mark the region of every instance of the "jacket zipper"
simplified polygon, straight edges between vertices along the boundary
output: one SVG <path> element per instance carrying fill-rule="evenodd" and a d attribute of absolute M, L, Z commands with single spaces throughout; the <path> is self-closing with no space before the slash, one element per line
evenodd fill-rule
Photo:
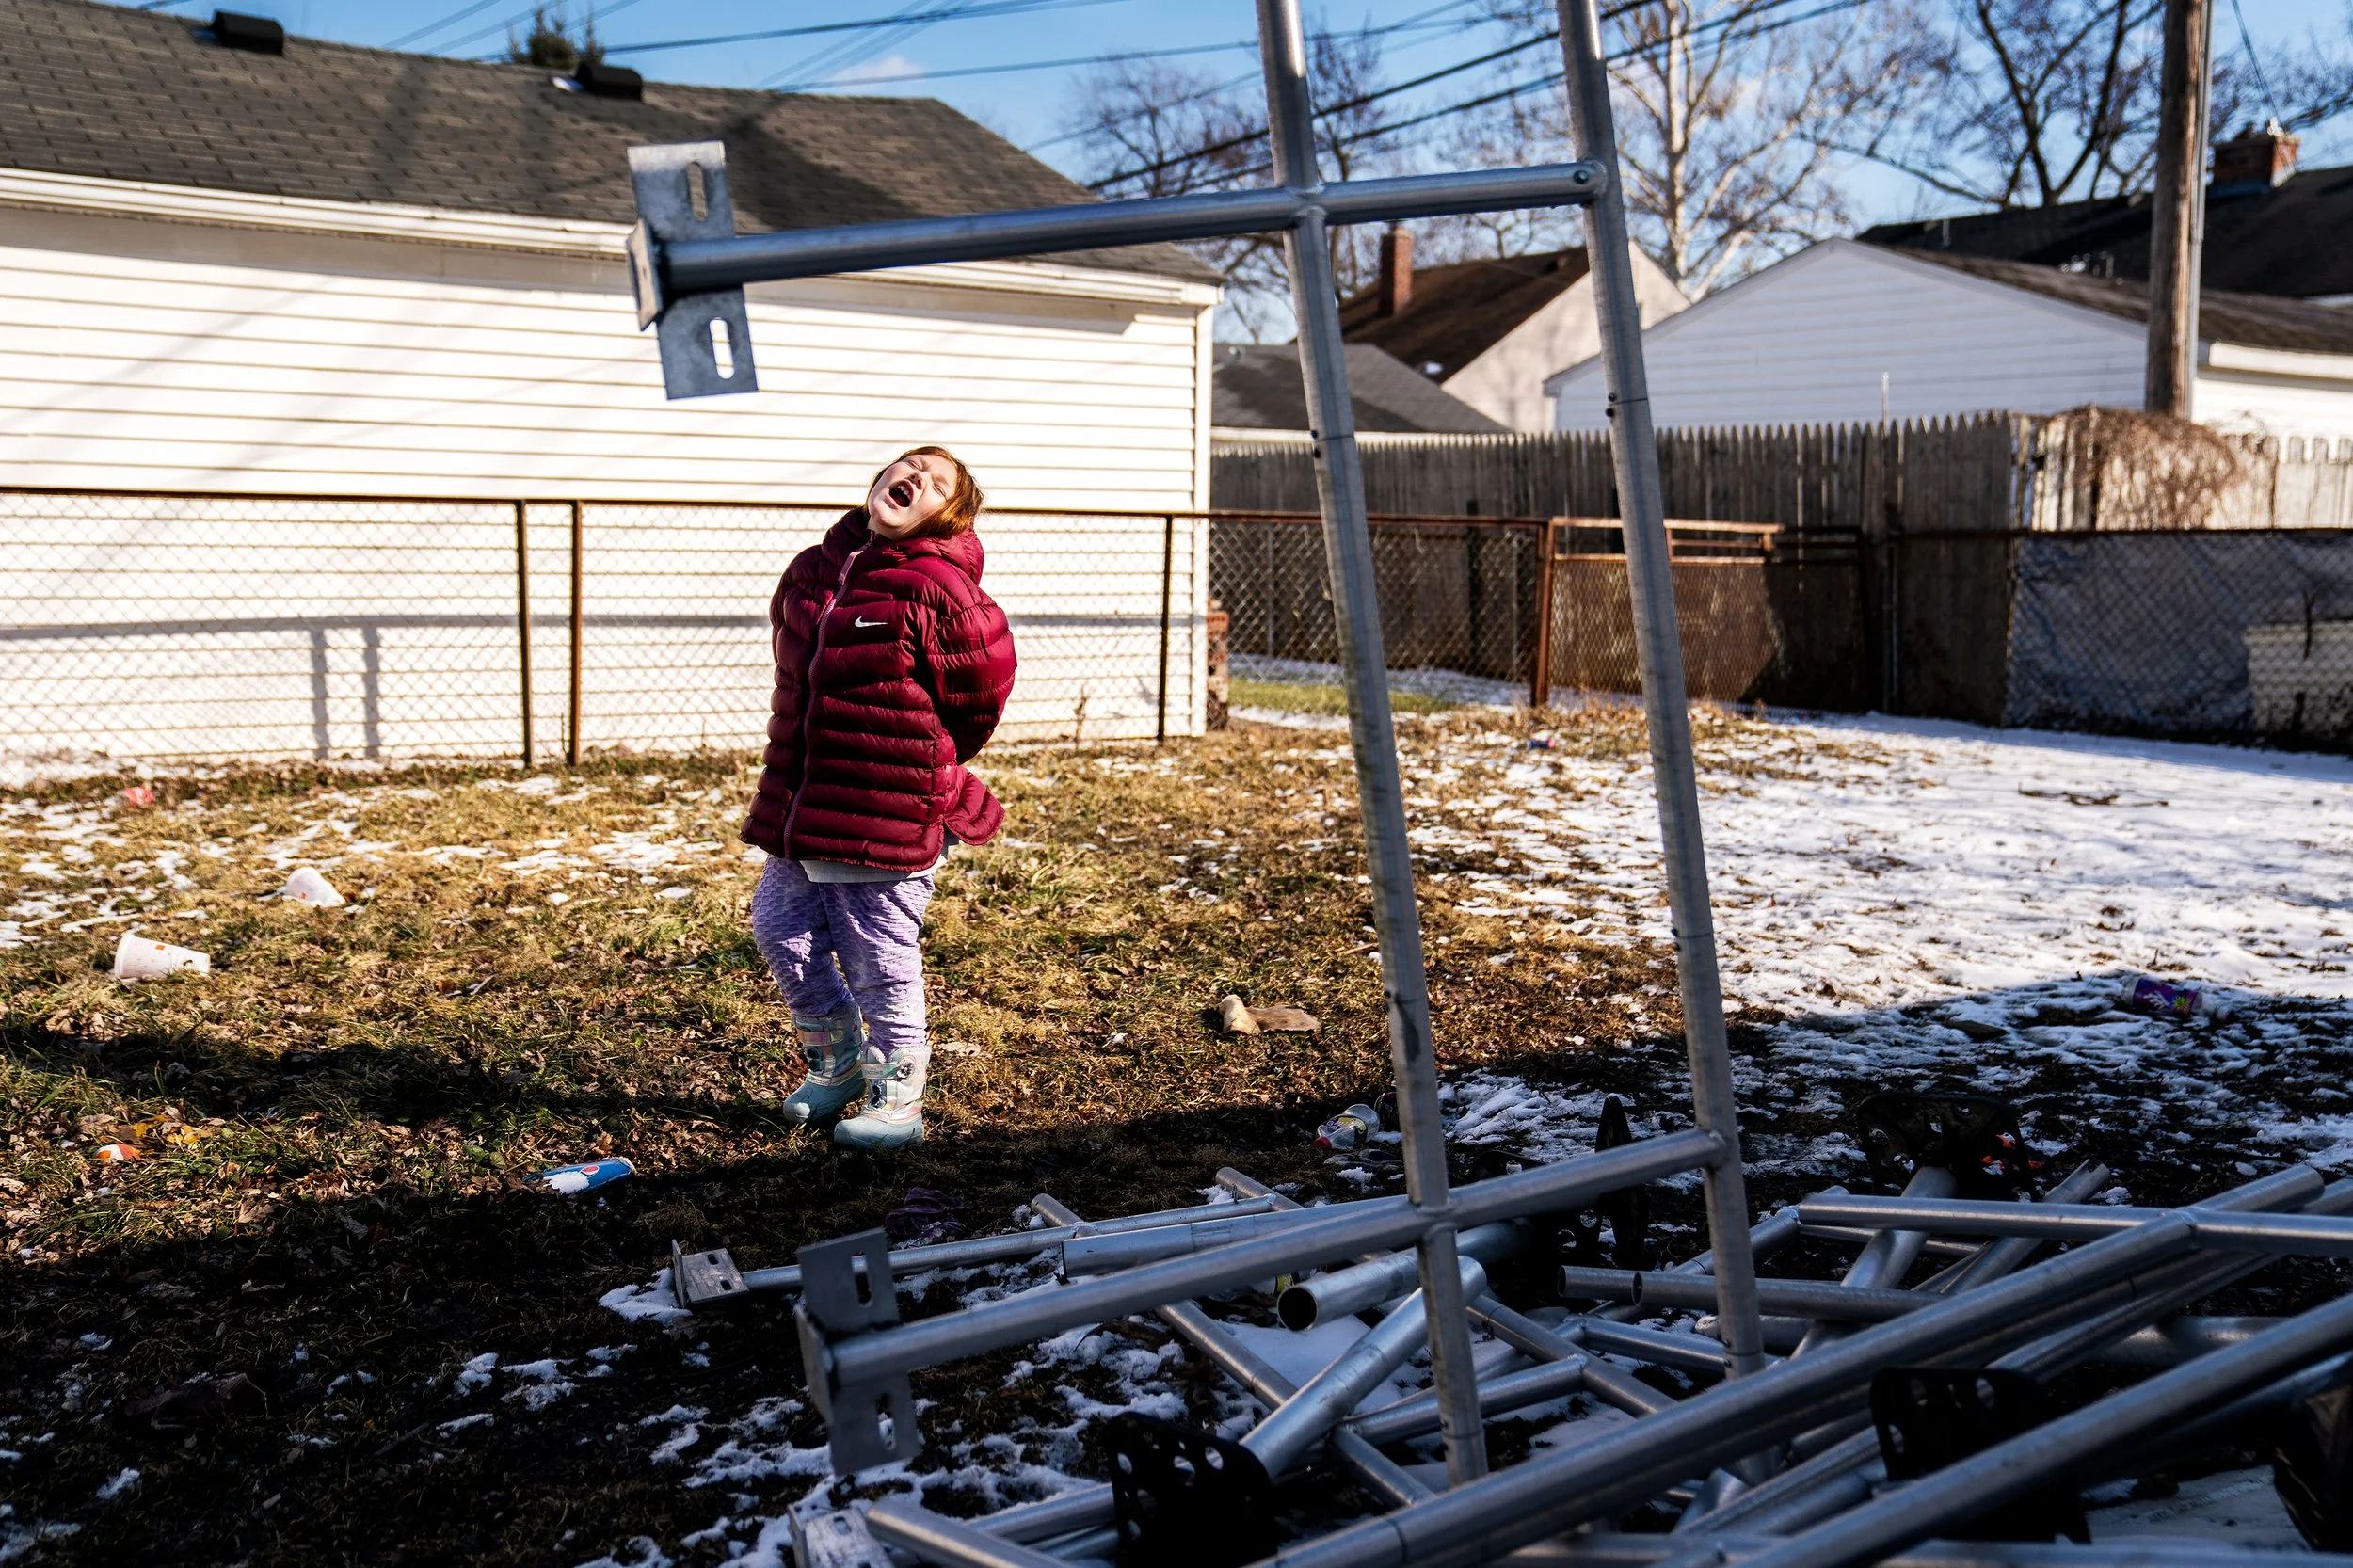
<path fill-rule="evenodd" d="M 792 833 L 808 776 L 809 755 L 809 720 L 814 705 L 814 666 L 825 648 L 827 617 L 845 589 L 852 568 L 868 546 L 860 546 L 846 556 L 836 584 L 821 605 L 811 654 L 804 670 L 805 696 L 802 715 L 802 763 L 792 804 L 782 828 L 780 845 L 784 857 L 791 858 Z"/>

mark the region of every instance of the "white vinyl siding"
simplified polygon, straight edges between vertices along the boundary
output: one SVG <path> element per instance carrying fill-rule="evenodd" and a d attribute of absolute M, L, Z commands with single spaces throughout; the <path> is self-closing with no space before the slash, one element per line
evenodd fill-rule
<path fill-rule="evenodd" d="M 1186 509 L 1198 504 L 1199 345 L 1208 291 L 1151 279 L 1160 300 L 938 287 L 890 277 L 756 287 L 750 311 L 762 391 L 745 397 L 665 402 L 650 335 L 639 334 L 618 264 L 552 263 L 552 284 L 231 264 L 20 245 L 0 251 L 0 480 L 26 485 L 253 491 L 854 502 L 875 466 L 909 444 L 952 445 L 1003 504 Z M 432 246 L 372 246 L 391 264 L 460 270 Z M 142 223 L 146 246 L 175 226 Z"/>
<path fill-rule="evenodd" d="M 2138 408 L 2144 397 L 2146 334 L 2141 325 L 1852 241 L 1831 241 L 1745 280 L 1645 333 L 1644 350 L 1656 424 L 1692 427 L 1877 422 L 1884 411 L 1898 421 L 1995 411 L 2045 414 L 2090 404 Z M 2259 427 L 2275 434 L 2353 434 L 2353 384 L 2210 371 L 2201 373 L 2194 394 L 2197 418 L 2226 427 Z M 1600 364 L 1593 359 L 1552 377 L 1557 429 L 1590 431 L 1607 428 Z"/>
<path fill-rule="evenodd" d="M 760 393 L 670 403 L 616 261 L 395 240 L 17 210 L 0 244 L 0 488 L 196 494 L 0 498 L 0 751 L 104 750 L 119 756 L 514 753 L 520 729 L 513 507 L 481 501 L 585 502 L 583 741 L 589 746 L 759 745 L 772 676 L 764 613 L 778 573 L 907 445 L 943 443 L 968 460 L 988 492 L 986 585 L 1014 621 L 1021 670 L 1001 735 L 1150 737 L 1158 724 L 1163 548 L 1170 548 L 1168 731 L 1201 731 L 1206 523 L 1178 514 L 1206 504 L 1211 289 L 1196 282 L 1042 264 L 987 264 L 754 287 L 750 306 Z M 535 737 L 543 755 L 560 744 L 568 703 L 568 509 L 542 504 L 529 511 Z"/>
<path fill-rule="evenodd" d="M 1554 372 L 1598 354 L 1600 343 L 1593 280 L 1590 273 L 1521 323 L 1480 356 L 1442 383 L 1446 390 L 1513 430 L 1539 433 L 1552 428 L 1553 408 L 1544 383 Z M 1649 257 L 1637 249 L 1631 252 L 1639 312 L 1646 328 L 1688 309 L 1690 303 Z"/>

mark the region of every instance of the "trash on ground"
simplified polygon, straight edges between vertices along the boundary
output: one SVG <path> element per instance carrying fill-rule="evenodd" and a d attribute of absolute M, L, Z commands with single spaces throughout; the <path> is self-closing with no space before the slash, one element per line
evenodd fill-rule
<path fill-rule="evenodd" d="M 885 1215 L 884 1227 L 893 1242 L 904 1244 L 934 1244 L 956 1239 L 964 1233 L 968 1208 L 954 1196 L 931 1189 L 919 1186 L 909 1188 L 902 1204 Z"/>
<path fill-rule="evenodd" d="M 347 901 L 320 872 L 306 866 L 294 871 L 276 897 L 319 907 L 332 907 L 344 905 Z"/>
<path fill-rule="evenodd" d="M 136 809 L 151 808 L 156 805 L 156 797 L 152 788 L 144 785 L 135 785 L 119 792 L 116 799 L 125 808 Z"/>
<path fill-rule="evenodd" d="M 1318 1146 L 1337 1151 L 1353 1150 L 1381 1131 L 1382 1126 L 1379 1113 L 1370 1106 L 1357 1102 L 1319 1126 L 1314 1142 Z"/>
<path fill-rule="evenodd" d="M 1555 750 L 1556 743 L 1555 738 L 1549 733 L 1540 733 L 1529 738 L 1526 744 L 1527 749 L 1539 750 Z"/>
<path fill-rule="evenodd" d="M 112 972 L 115 978 L 126 980 L 159 978 L 185 970 L 209 975 L 212 962 L 206 953 L 126 932 L 118 943 Z"/>
<path fill-rule="evenodd" d="M 526 1185 L 537 1192 L 553 1194 L 572 1194 L 593 1190 L 634 1175 L 633 1167 L 627 1159 L 613 1158 L 592 1162 L 562 1165 L 536 1173 L 525 1178 Z"/>
<path fill-rule="evenodd" d="M 2170 983 L 2145 976 L 2137 978 L 2121 1000 L 2128 1008 L 2155 1016 L 2169 1016 L 2183 1019 L 2220 1017 L 2225 1010 L 2220 999 L 2207 986 L 2179 983 Z"/>
<path fill-rule="evenodd" d="M 200 1373 L 179 1385 L 126 1405 L 126 1415 L 147 1416 L 157 1431 L 181 1430 L 233 1416 L 260 1413 L 267 1402 L 260 1387 L 242 1372 L 233 1372 L 222 1377 Z"/>
<path fill-rule="evenodd" d="M 111 1143 L 99 1146 L 95 1151 L 95 1157 L 103 1161 L 119 1162 L 134 1160 L 143 1158 L 142 1152 L 134 1145 L 123 1143 Z"/>
<path fill-rule="evenodd" d="M 1219 1000 L 1218 1010 L 1221 1030 L 1229 1034 L 1251 1035 L 1262 1032 L 1320 1032 L 1320 1020 L 1301 1009 L 1284 1005 L 1252 1007 L 1242 1001 L 1239 995 L 1228 995 Z"/>

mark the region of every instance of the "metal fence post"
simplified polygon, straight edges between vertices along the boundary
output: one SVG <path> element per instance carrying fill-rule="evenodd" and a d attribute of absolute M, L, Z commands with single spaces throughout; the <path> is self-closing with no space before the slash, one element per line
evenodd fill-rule
<path fill-rule="evenodd" d="M 530 610 L 528 535 L 528 502 L 520 501 L 514 503 L 519 648 L 521 708 L 521 760 L 526 769 L 535 762 L 534 702 Z"/>
<path fill-rule="evenodd" d="M 1164 517 L 1163 552 L 1159 636 L 1159 671 L 1156 730 L 1156 744 L 1165 744 L 1167 740 L 1167 714 L 1170 686 L 1171 622 L 1175 519 L 1172 513 Z"/>
<path fill-rule="evenodd" d="M 1539 552 L 1536 596 L 1537 607 L 1534 663 L 1530 674 L 1530 708 L 1541 710 L 1550 705 L 1555 612 L 1557 530 L 1560 519 L 1543 521 L 1536 529 Z"/>
<path fill-rule="evenodd" d="M 1319 495 L 1374 907 L 1409 1200 L 1428 1223 L 1417 1254 L 1450 1481 L 1458 1485 L 1482 1477 L 1487 1468 L 1467 1314 L 1460 1275 L 1432 1036 L 1427 980 L 1389 696 L 1374 561 L 1324 214 L 1312 208 L 1285 238 L 1299 328 L 1298 344 L 1310 412 Z M 1276 176 L 1295 191 L 1320 188 L 1299 0 L 1259 0 L 1260 37 Z"/>
<path fill-rule="evenodd" d="M 1587 209 L 1586 240 L 1596 293 L 1622 521 L 1677 959 L 1696 1124 L 1721 1138 L 1725 1154 L 1705 1176 L 1705 1197 L 1715 1263 L 1721 1333 L 1733 1377 L 1759 1372 L 1764 1365 L 1736 1097 L 1731 1073 L 1696 786 L 1696 774 L 1657 442 L 1648 394 L 1609 93 L 1594 0 L 1557 0 L 1574 130 L 1578 148 L 1610 170 L 1606 188 Z"/>
<path fill-rule="evenodd" d="M 582 502 L 575 500 L 569 505 L 570 541 L 570 584 L 567 764 L 577 768 L 582 755 L 584 566 L 583 555 L 584 535 L 584 509 Z"/>

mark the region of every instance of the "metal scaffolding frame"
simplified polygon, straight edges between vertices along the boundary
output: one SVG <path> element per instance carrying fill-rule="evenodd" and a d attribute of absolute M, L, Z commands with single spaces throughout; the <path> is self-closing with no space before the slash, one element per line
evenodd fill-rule
<path fill-rule="evenodd" d="M 1231 1170 L 1219 1175 L 1237 1203 L 1089 1224 L 1041 1193 L 1051 1229 L 896 1252 L 877 1230 L 803 1247 L 796 1267 L 739 1273 L 726 1253 L 674 1254 L 673 1287 L 686 1307 L 792 1289 L 806 1370 L 840 1473 L 914 1456 L 922 1443 L 908 1377 L 915 1369 L 1133 1313 L 1153 1311 L 1270 1412 L 1234 1448 L 1272 1478 L 1333 1464 L 1386 1512 L 1279 1551 L 1281 1568 L 1536 1562 L 1821 1565 L 1892 1560 L 1923 1568 L 2121 1568 L 2126 1562 L 2238 1564 L 2245 1553 L 1922 1542 L 2094 1457 L 2138 1451 L 2187 1420 L 2297 1395 L 2353 1340 L 2353 1300 L 2282 1320 L 2180 1318 L 2189 1304 L 2281 1253 L 2353 1255 L 2353 1188 L 2296 1166 L 2187 1208 L 2084 1207 L 2107 1173 L 2086 1165 L 2031 1204 L 1957 1199 L 1959 1171 L 1925 1162 L 1898 1199 L 1821 1194 L 1751 1229 L 1702 837 L 1685 676 L 1598 16 L 1593 0 L 1559 0 L 1563 66 L 1579 163 L 1326 185 L 1317 168 L 1299 0 L 1257 0 L 1275 183 L 1260 189 L 737 237 L 719 142 L 632 149 L 640 222 L 630 244 L 640 324 L 655 328 L 669 396 L 751 392 L 758 385 L 743 285 L 824 273 L 1279 231 L 1289 264 L 1398 1095 L 1406 1192 L 1306 1210 Z M 1689 1129 L 1450 1190 L 1407 829 L 1328 232 L 1333 225 L 1541 205 L 1584 206 L 1695 1113 Z M 1609 1305 L 1543 1323 L 1495 1299 L 1484 1266 L 1526 1244 L 1529 1220 L 1690 1171 L 1703 1176 L 1708 1251 L 1659 1275 L 1568 1270 L 1565 1294 L 1714 1309 L 1713 1341 L 1642 1326 Z M 1874 1378 L 1893 1368 L 1986 1368 L 2038 1380 L 2095 1358 L 2169 1368 L 2141 1384 L 1875 1497 Z M 901 1496 L 820 1520 L 802 1545 L 803 1565 L 883 1563 L 885 1544 L 928 1563 L 1045 1565 L 1120 1552 L 1115 1485 L 1105 1483 L 960 1523 Z M 1380 1323 L 1315 1377 L 1294 1386 L 1220 1329 L 1192 1298 L 1322 1266 L 1281 1303 L 1288 1324 L 1381 1308 Z M 893 1272 L 1024 1257 L 1059 1244 L 1069 1284 L 902 1324 Z M 1490 1475 L 1482 1420 L 1576 1391 L 1636 1416 Z M 1802 1233 L 1861 1248 L 1842 1282 L 1776 1281 L 1762 1318 L 1753 1256 Z M 1684 1528 L 1662 1538 L 1561 1534 L 1682 1488 Z M 1426 1346 L 1433 1377 L 1430 1392 L 1358 1416 L 1367 1391 Z M 1605 1359 L 1621 1355 L 1718 1376 L 1707 1391 L 1677 1401 Z M 1447 1484 L 1436 1490 L 1379 1448 L 1434 1430 L 1443 1437 Z M 1474 1321 L 1530 1365 L 1481 1379 L 1471 1357 Z M 1951 1261 L 1924 1285 L 1903 1287 L 1922 1256 Z M 2036 1263 L 2050 1238 L 2073 1247 Z"/>

